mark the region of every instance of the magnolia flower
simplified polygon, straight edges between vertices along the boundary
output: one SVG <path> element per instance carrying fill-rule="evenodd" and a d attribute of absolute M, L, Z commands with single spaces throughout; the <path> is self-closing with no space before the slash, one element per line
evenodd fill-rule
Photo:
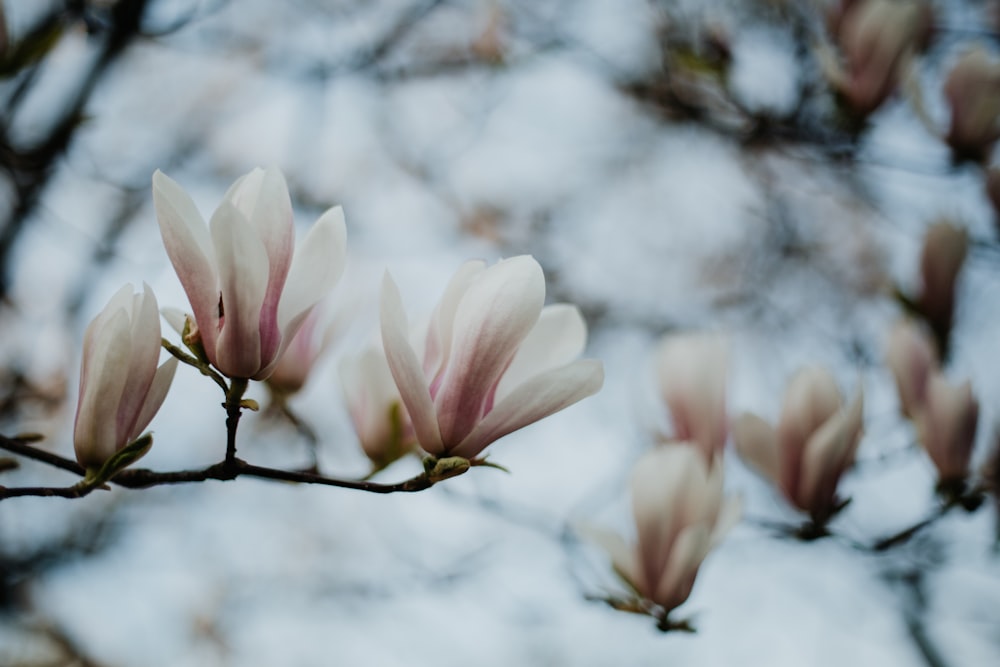
<path fill-rule="evenodd" d="M 190 197 L 177 184 L 158 170 L 153 176 L 154 203 L 164 245 L 191 303 L 199 338 L 209 362 L 229 377 L 262 380 L 269 376 L 306 316 L 338 279 L 344 267 L 346 230 L 341 207 L 331 208 L 322 215 L 293 253 L 294 233 L 291 203 L 283 174 L 276 168 L 256 169 L 236 181 L 214 213 L 207 227 Z"/>
<path fill-rule="evenodd" d="M 919 441 L 936 467 L 941 482 L 961 480 L 967 476 L 969 461 L 974 443 L 978 417 L 978 403 L 972 394 L 970 382 L 954 387 L 945 379 L 930 340 L 914 322 L 907 320 L 896 325 L 890 337 L 887 362 L 896 380 L 903 414 L 915 422 Z"/>
<path fill-rule="evenodd" d="M 422 358 L 410 343 L 410 332 L 397 286 L 387 273 L 384 280 L 381 301 L 381 330 L 387 361 L 411 420 L 420 446 L 432 456 L 455 456 L 472 459 L 493 441 L 596 393 L 603 384 L 603 365 L 597 360 L 575 360 L 586 344 L 586 326 L 577 308 L 561 304 L 543 308 L 545 285 L 541 267 L 531 256 L 517 256 L 488 267 L 481 261 L 466 262 L 452 279 L 432 317 Z"/>
<path fill-rule="evenodd" d="M 74 444 L 77 460 L 86 468 L 98 468 L 113 455 L 138 437 L 155 415 L 165 398 L 176 370 L 177 360 L 172 358 L 157 368 L 160 350 L 160 324 L 156 299 L 148 285 L 144 285 L 142 294 L 133 294 L 132 285 L 126 285 L 115 294 L 107 305 L 87 327 L 84 337 L 79 399 L 74 426 Z"/>
<path fill-rule="evenodd" d="M 811 367 L 802 370 L 793 377 L 787 389 L 781 416 L 777 430 L 758 416 L 747 413 L 741 416 L 733 426 L 734 443 L 740 456 L 752 464 L 781 490 L 791 503 L 809 514 L 817 525 L 822 525 L 838 510 L 836 487 L 843 472 L 852 465 L 862 432 L 863 400 L 860 390 L 848 406 L 844 406 L 840 393 L 831 375 L 824 369 Z"/>
<path fill-rule="evenodd" d="M 930 377 L 927 384 L 925 409 L 917 416 L 916 421 L 919 439 L 938 471 L 939 479 L 941 483 L 962 480 L 968 475 L 969 462 L 975 441 L 979 404 L 972 394 L 971 384 L 967 381 L 957 386 L 950 385 L 939 372 Z"/>
<path fill-rule="evenodd" d="M 904 416 L 912 419 L 923 410 L 926 399 L 927 383 L 932 373 L 937 371 L 938 362 L 932 341 L 920 326 L 912 320 L 905 319 L 895 325 L 889 337 L 887 356 L 887 364 L 895 379 L 898 391 L 901 411 Z"/>
<path fill-rule="evenodd" d="M 663 399 L 670 411 L 676 440 L 694 442 L 710 458 L 724 449 L 728 433 L 726 406 L 727 346 L 721 337 L 703 334 L 681 334 L 666 336 L 658 348 L 657 361 L 658 378 Z"/>
<path fill-rule="evenodd" d="M 952 326 L 957 279 L 966 257 L 968 245 L 968 238 L 966 230 L 943 220 L 931 225 L 926 232 L 920 262 L 920 270 L 922 281 L 922 289 L 917 305 L 935 333 L 942 348 L 942 352 Z"/>
<path fill-rule="evenodd" d="M 983 47 L 975 47 L 961 56 L 947 76 L 944 86 L 944 94 L 951 111 L 951 121 L 946 140 L 958 156 L 980 160 L 989 153 L 1000 135 L 1000 61 L 991 57 Z"/>
<path fill-rule="evenodd" d="M 878 107 L 896 88 L 915 52 L 922 48 L 930 33 L 933 17 L 930 7 L 926 2 L 901 2 L 897 0 L 858 0 L 844 3 L 831 20 L 831 26 L 846 62 L 847 72 L 837 74 L 834 83 L 854 110 L 859 114 L 866 115 Z"/>
<path fill-rule="evenodd" d="M 608 552 L 617 573 L 640 597 L 657 605 L 667 614 L 686 600 L 692 589 L 699 566 L 708 553 L 739 519 L 740 503 L 733 499 L 723 499 L 723 472 L 718 461 L 707 462 L 690 443 L 674 443 L 655 448 L 642 456 L 635 467 L 631 481 L 632 505 L 637 532 L 636 544 L 630 546 L 617 534 L 594 531 L 593 536 Z"/>
<path fill-rule="evenodd" d="M 266 382 L 267 386 L 277 395 L 286 397 L 296 393 L 303 388 L 313 367 L 329 346 L 333 339 L 336 327 L 332 325 L 325 327 L 320 326 L 321 315 L 319 309 L 313 309 L 306 318 L 278 360 Z"/>
<path fill-rule="evenodd" d="M 359 356 L 345 358 L 340 365 L 340 377 L 353 425 L 365 454 L 379 470 L 385 467 L 400 457 L 416 444 L 412 424 L 395 384 L 383 350 L 380 345 L 366 350 Z"/>

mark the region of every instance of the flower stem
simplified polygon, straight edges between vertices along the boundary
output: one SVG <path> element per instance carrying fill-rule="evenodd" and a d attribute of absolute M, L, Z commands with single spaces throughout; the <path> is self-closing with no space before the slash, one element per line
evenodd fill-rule
<path fill-rule="evenodd" d="M 226 411 L 227 444 L 225 464 L 233 464 L 236 459 L 236 434 L 243 407 L 241 402 L 250 382 L 245 378 L 233 378 L 228 389 L 226 400 L 223 405 Z"/>

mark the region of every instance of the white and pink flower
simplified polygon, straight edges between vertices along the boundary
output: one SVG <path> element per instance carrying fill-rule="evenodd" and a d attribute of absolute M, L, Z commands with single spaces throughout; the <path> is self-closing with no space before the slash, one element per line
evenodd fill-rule
<path fill-rule="evenodd" d="M 481 260 L 464 263 L 448 285 L 430 323 L 422 356 L 410 342 L 411 334 L 397 286 L 388 273 L 384 279 L 381 302 L 381 325 L 385 354 L 394 379 L 409 414 L 420 446 L 432 456 L 456 456 L 473 459 L 495 440 L 565 408 L 597 392 L 603 384 L 603 365 L 597 360 L 577 360 L 586 343 L 586 326 L 577 308 L 562 304 L 543 308 L 545 285 L 541 266 L 531 256 L 517 256 L 488 267 Z"/>
<path fill-rule="evenodd" d="M 126 285 L 117 292 L 106 306 L 86 328 L 83 346 L 79 398 L 74 427 L 74 445 L 77 461 L 86 468 L 97 468 L 139 436 L 158 411 L 167 394 L 177 366 L 177 360 L 172 358 L 157 368 L 161 345 L 159 314 L 155 297 L 148 285 L 144 285 L 142 293 L 133 294 L 132 285 Z"/>
<path fill-rule="evenodd" d="M 199 338 L 209 361 L 228 377 L 262 380 L 269 376 L 306 316 L 338 280 L 344 267 L 346 238 L 345 221 L 340 207 L 330 208 L 319 219 L 295 250 L 292 208 L 285 179 L 278 168 L 256 169 L 235 182 L 206 225 L 191 198 L 175 182 L 158 170 L 153 177 L 153 197 L 164 245 L 190 301 Z"/>

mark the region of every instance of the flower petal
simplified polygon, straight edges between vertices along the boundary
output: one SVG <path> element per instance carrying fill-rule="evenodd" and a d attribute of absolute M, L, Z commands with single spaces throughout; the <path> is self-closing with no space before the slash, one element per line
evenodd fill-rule
<path fill-rule="evenodd" d="M 425 339 L 423 365 L 426 375 L 431 381 L 432 397 L 436 392 L 447 360 L 450 353 L 453 336 L 455 313 L 461 300 L 469 286 L 486 268 L 486 264 L 481 260 L 470 260 L 463 264 L 449 282 L 440 301 L 435 309 L 427 328 Z"/>
<path fill-rule="evenodd" d="M 452 346 L 440 387 L 434 398 L 443 442 L 450 449 L 458 445 L 489 410 L 487 400 L 492 397 L 499 379 L 510 363 L 518 347 L 538 320 L 543 305 L 545 290 L 544 277 L 540 265 L 531 256 L 521 256 L 501 261 L 482 272 L 465 292 L 456 310 Z"/>
<path fill-rule="evenodd" d="M 133 429 L 143 401 L 155 374 L 161 339 L 159 317 L 156 299 L 148 285 L 144 284 L 144 292 L 133 296 L 130 312 L 131 321 L 130 336 L 132 344 L 129 371 L 118 412 L 117 432 L 122 435 L 130 433 Z"/>
<path fill-rule="evenodd" d="M 651 599 L 668 611 L 682 604 L 690 595 L 698 569 L 708 552 L 711 545 L 711 532 L 706 524 L 699 523 L 682 528 L 673 543 L 667 563 L 656 585 L 655 592 Z"/>
<path fill-rule="evenodd" d="M 160 408 L 167 395 L 178 365 L 178 360 L 172 357 L 157 368 L 136 420 L 132 431 L 128 436 L 128 442 L 136 439 L 149 424 Z"/>
<path fill-rule="evenodd" d="M 780 484 L 780 465 L 776 434 L 774 428 L 764 420 L 756 415 L 749 413 L 744 413 L 733 423 L 732 430 L 733 439 L 738 455 L 753 466 L 771 482 L 776 485 Z"/>
<path fill-rule="evenodd" d="M 346 224 L 342 208 L 338 206 L 327 210 L 317 221 L 302 240 L 296 249 L 277 314 L 283 340 L 294 336 L 294 332 L 289 333 L 290 324 L 326 296 L 342 275 L 346 261 Z"/>
<path fill-rule="evenodd" d="M 542 309 L 539 319 L 519 347 L 509 367 L 502 377 L 497 387 L 495 400 L 500 401 L 519 385 L 532 376 L 553 368 L 567 364 L 580 356 L 585 348 L 587 337 L 587 328 L 579 309 L 575 306 L 567 304 L 555 304 Z"/>
<path fill-rule="evenodd" d="M 603 365 L 600 361 L 585 359 L 538 374 L 516 388 L 477 424 L 464 440 L 447 452 L 451 455 L 474 458 L 491 443 L 506 435 L 563 409 L 599 391 L 604 381 Z"/>
<path fill-rule="evenodd" d="M 439 456 L 445 453 L 434 407 L 420 362 L 408 339 L 408 326 L 399 291 L 391 276 L 386 272 L 383 281 L 381 297 L 381 326 L 383 346 L 388 364 L 405 406 L 410 415 L 419 444 L 429 454 Z"/>
<path fill-rule="evenodd" d="M 267 284 L 268 260 L 264 246 L 256 235 L 248 232 L 247 223 L 240 212 L 229 202 L 223 202 L 217 209 L 210 224 L 219 272 L 222 299 L 221 328 L 216 345 L 214 363 L 222 372 L 231 377 L 251 378 L 261 369 L 260 317 Z"/>
<path fill-rule="evenodd" d="M 160 171 L 156 171 L 153 176 L 153 197 L 155 210 L 165 248 L 191 304 L 194 316 L 202 335 L 206 350 L 211 349 L 214 355 L 214 345 L 218 329 L 218 308 L 219 294 L 218 279 L 211 239 L 204 221 L 190 197 L 172 180 Z"/>
<path fill-rule="evenodd" d="M 601 547 L 610 557 L 614 570 L 627 585 L 638 594 L 639 590 L 637 583 L 638 572 L 634 549 L 619 534 L 600 526 L 586 525 L 579 528 L 581 535 Z"/>
<path fill-rule="evenodd" d="M 842 474 L 853 462 L 855 450 L 860 439 L 863 419 L 863 394 L 860 390 L 849 405 L 841 410 L 820 426 L 808 441 L 802 454 L 800 485 L 792 498 L 800 508 L 809 512 L 817 518 L 825 519 L 833 507 L 837 485 Z"/>
<path fill-rule="evenodd" d="M 692 440 L 698 443 L 708 458 L 723 450 L 727 437 L 726 392 L 728 350 L 725 340 L 718 335 L 699 333 L 668 335 L 658 349 L 657 366 L 661 392 L 672 418 L 675 438 L 679 440 Z"/>
<path fill-rule="evenodd" d="M 802 369 L 792 377 L 786 390 L 781 416 L 777 429 L 781 488 L 792 498 L 798 497 L 803 451 L 809 438 L 842 407 L 842 399 L 834 379 L 826 369 L 814 365 Z"/>
<path fill-rule="evenodd" d="M 116 451 L 119 435 L 117 431 L 117 412 L 126 383 L 131 354 L 130 322 L 127 311 L 121 307 L 105 312 L 108 316 L 96 318 L 88 328 L 89 347 L 84 356 L 81 384 L 81 388 L 74 428 L 74 445 L 78 461 L 86 467 L 99 466 Z"/>

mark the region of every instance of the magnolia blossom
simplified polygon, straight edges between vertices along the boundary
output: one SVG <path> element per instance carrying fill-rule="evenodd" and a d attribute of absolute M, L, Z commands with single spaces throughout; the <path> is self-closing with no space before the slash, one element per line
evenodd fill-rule
<path fill-rule="evenodd" d="M 359 356 L 344 358 L 339 368 L 342 387 L 346 397 L 352 422 L 364 452 L 377 468 L 383 468 L 394 461 L 416 444 L 412 424 L 395 383 L 383 350 L 380 345 L 366 350 Z"/>
<path fill-rule="evenodd" d="M 889 337 L 886 361 L 896 381 L 900 402 L 900 409 L 904 416 L 913 419 L 922 411 L 926 400 L 927 383 L 932 373 L 937 371 L 938 362 L 933 343 L 925 331 L 914 320 L 904 319 L 895 325 Z"/>
<path fill-rule="evenodd" d="M 388 364 L 412 422 L 420 446 L 431 455 L 474 458 L 493 441 L 596 393 L 603 384 L 603 365 L 597 360 L 576 360 L 586 343 L 586 326 L 577 308 L 561 304 L 543 308 L 545 285 L 541 267 L 531 256 L 517 256 L 487 268 L 483 261 L 470 261 L 463 265 L 448 285 L 430 323 L 422 356 L 410 343 L 410 331 L 397 286 L 387 273 L 383 285 L 381 303 L 382 338 Z"/>
<path fill-rule="evenodd" d="M 831 29 L 846 61 L 847 73 L 839 73 L 834 83 L 854 110 L 863 115 L 872 112 L 894 91 L 905 72 L 914 53 L 921 49 L 929 36 L 933 18 L 929 4 L 921 1 L 877 0 L 854 0 L 850 2 L 845 1 L 831 19 Z"/>
<path fill-rule="evenodd" d="M 332 325 L 325 327 L 320 326 L 321 312 L 317 309 L 313 309 L 306 318 L 280 357 L 266 381 L 267 386 L 277 395 L 288 396 L 302 390 L 313 367 L 329 346 L 333 339 L 336 327 Z"/>
<path fill-rule="evenodd" d="M 916 420 L 919 439 L 938 471 L 939 481 L 944 482 L 961 480 L 968 476 L 969 463 L 975 440 L 979 407 L 968 381 L 956 386 L 949 384 L 942 374 L 936 373 L 929 378 L 926 391 L 927 399 L 925 408 L 918 416 Z"/>
<path fill-rule="evenodd" d="M 965 479 L 968 474 L 969 462 L 974 444 L 978 418 L 978 404 L 967 381 L 957 386 L 950 384 L 944 377 L 930 339 L 916 323 L 907 320 L 897 324 L 890 336 L 887 363 L 895 378 L 899 392 L 902 412 L 915 423 L 919 440 L 937 469 L 941 482 Z"/>
<path fill-rule="evenodd" d="M 722 337 L 704 334 L 681 334 L 666 336 L 659 347 L 657 355 L 657 372 L 662 396 L 671 414 L 675 440 L 694 442 L 709 458 L 724 449 L 728 433 L 726 409 L 727 347 Z"/>
<path fill-rule="evenodd" d="M 852 465 L 862 432 L 863 400 L 861 390 L 846 408 L 839 391 L 831 375 L 824 369 L 810 366 L 796 374 L 788 385 L 777 430 L 758 416 L 745 412 L 733 426 L 734 443 L 740 456 L 752 464 L 781 490 L 791 503 L 809 514 L 817 524 L 824 524 L 837 509 L 836 487 L 843 472 Z"/>
<path fill-rule="evenodd" d="M 113 455 L 138 437 L 155 415 L 165 398 L 176 370 L 177 360 L 172 358 L 157 368 L 160 351 L 160 324 L 156 299 L 148 285 L 143 285 L 143 293 L 133 294 L 132 285 L 126 285 L 114 295 L 107 305 L 87 327 L 84 337 L 79 399 L 74 426 L 74 444 L 77 460 L 87 468 L 98 468 Z"/>
<path fill-rule="evenodd" d="M 1000 135 L 1000 61 L 991 57 L 983 47 L 975 47 L 961 56 L 945 79 L 944 94 L 951 111 L 951 121 L 946 140 L 958 156 L 980 159 L 988 154 Z"/>
<path fill-rule="evenodd" d="M 699 566 L 709 552 L 739 519 L 740 505 L 737 500 L 723 498 L 723 473 L 718 461 L 707 462 L 691 443 L 672 443 L 650 450 L 638 461 L 631 479 L 632 505 L 637 532 L 636 544 L 630 546 L 617 534 L 594 531 L 593 535 L 609 553 L 615 570 L 638 595 L 669 612 L 684 602 L 691 592 Z"/>
<path fill-rule="evenodd" d="M 965 229 L 942 220 L 930 226 L 926 233 L 920 261 L 920 270 L 922 281 L 922 289 L 918 302 L 919 309 L 931 326 L 941 342 L 946 340 L 952 325 L 954 310 L 957 279 L 966 257 L 968 245 L 968 237 Z"/>
<path fill-rule="evenodd" d="M 164 245 L 191 303 L 198 334 L 208 360 L 223 373 L 233 378 L 267 379 L 310 310 L 325 296 L 341 274 L 344 265 L 346 230 L 341 208 L 331 208 L 322 215 L 293 253 L 294 235 L 292 208 L 285 179 L 277 168 L 256 169 L 235 182 L 206 225 L 190 197 L 175 182 L 157 170 L 153 177 L 154 203 Z"/>

